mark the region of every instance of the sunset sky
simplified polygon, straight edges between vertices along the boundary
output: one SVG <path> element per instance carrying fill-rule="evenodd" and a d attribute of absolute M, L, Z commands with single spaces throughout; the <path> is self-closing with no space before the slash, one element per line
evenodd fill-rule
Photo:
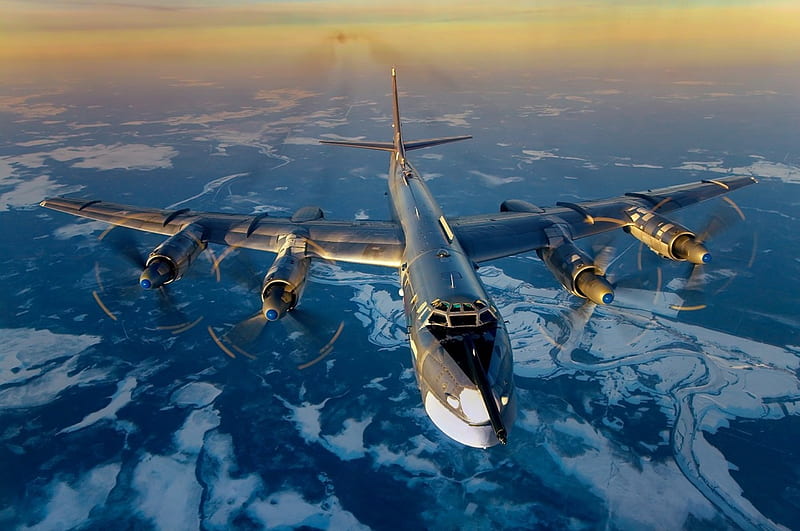
<path fill-rule="evenodd" d="M 167 8 L 153 2 L 131 1 L 123 3 L 28 1 L 0 1 L 0 62 L 18 67 L 38 63 L 99 59 L 187 57 L 209 59 L 231 56 L 257 56 L 260 61 L 290 62 L 314 49 L 323 63 L 332 48 L 354 43 L 375 60 L 468 63 L 474 66 L 536 67 L 565 66 L 576 68 L 598 66 L 633 68 L 654 66 L 669 67 L 716 65 L 782 65 L 794 63 L 800 55 L 800 5 L 796 2 L 615 2 L 510 2 L 501 6 L 483 2 L 429 2 L 417 1 L 374 5 L 367 1 L 228 2 L 210 1 L 172 1 Z"/>

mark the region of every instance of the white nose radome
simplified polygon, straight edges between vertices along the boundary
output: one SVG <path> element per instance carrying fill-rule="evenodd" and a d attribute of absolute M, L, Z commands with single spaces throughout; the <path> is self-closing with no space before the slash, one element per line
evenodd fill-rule
<path fill-rule="evenodd" d="M 477 390 L 464 390 L 476 393 L 474 407 L 464 404 L 464 392 L 461 393 L 461 401 L 462 411 L 471 418 L 483 418 L 482 422 L 472 424 L 461 418 L 445 405 L 440 402 L 432 393 L 427 393 L 424 402 L 426 412 L 436 427 L 453 440 L 468 446 L 478 448 L 488 448 L 499 444 L 500 442 L 489 420 L 488 414 Z M 516 400 L 513 394 L 511 399 L 501 412 L 506 430 L 510 429 L 516 415 Z M 479 406 L 482 412 L 477 411 Z"/>

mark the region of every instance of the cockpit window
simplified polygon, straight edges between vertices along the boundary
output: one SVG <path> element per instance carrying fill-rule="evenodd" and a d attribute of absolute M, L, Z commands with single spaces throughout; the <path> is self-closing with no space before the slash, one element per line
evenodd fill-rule
<path fill-rule="evenodd" d="M 439 300 L 441 299 L 437 299 L 433 301 L 431 305 L 434 309 L 444 311 L 448 311 L 450 307 L 449 303 Z"/>
<path fill-rule="evenodd" d="M 489 323 L 496 322 L 496 318 L 493 312 L 484 301 L 478 300 L 471 302 L 449 302 L 439 299 L 435 299 L 431 304 L 433 311 L 428 319 L 428 325 L 432 326 L 455 327 L 478 327 Z"/>
<path fill-rule="evenodd" d="M 447 318 L 445 314 L 437 311 L 434 311 L 429 318 L 430 325 L 431 324 L 446 326 L 447 324 Z"/>
<path fill-rule="evenodd" d="M 491 312 L 490 310 L 486 309 L 480 313 L 480 322 L 483 323 L 487 323 L 492 322 L 496 320 L 494 316 Z"/>
<path fill-rule="evenodd" d="M 468 314 L 466 315 L 450 315 L 450 323 L 452 327 L 475 326 L 477 324 L 475 315 Z"/>

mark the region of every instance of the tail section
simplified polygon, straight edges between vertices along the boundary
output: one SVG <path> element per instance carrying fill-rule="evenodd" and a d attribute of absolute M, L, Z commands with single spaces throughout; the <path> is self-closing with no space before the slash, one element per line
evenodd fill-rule
<path fill-rule="evenodd" d="M 392 79 L 393 107 L 393 142 L 354 141 L 333 141 L 321 140 L 320 142 L 324 144 L 340 146 L 376 150 L 387 151 L 397 153 L 402 157 L 406 157 L 404 152 L 472 138 L 472 135 L 466 135 L 428 139 L 406 142 L 403 141 L 399 109 L 399 102 L 395 67 L 391 71 Z"/>
<path fill-rule="evenodd" d="M 399 107 L 399 102 L 395 67 L 391 68 L 393 101 L 393 140 L 394 148 L 401 158 L 405 158 L 405 148 L 402 137 L 401 125 Z"/>
<path fill-rule="evenodd" d="M 404 143 L 405 150 L 409 151 L 438 145 L 462 140 L 471 139 L 472 135 L 463 135 L 459 136 L 445 137 L 412 141 Z"/>
<path fill-rule="evenodd" d="M 358 148 L 394 152 L 395 148 L 394 144 L 390 142 L 373 142 L 365 141 L 367 142 L 351 141 L 338 141 L 320 140 L 319 142 L 323 144 L 338 146 Z"/>
<path fill-rule="evenodd" d="M 322 144 L 366 149 L 393 152 L 398 151 L 394 143 L 388 142 L 350 141 L 319 140 Z M 406 142 L 403 144 L 404 152 L 462 140 L 471 139 L 472 135 L 464 135 L 460 136 L 446 137 Z"/>

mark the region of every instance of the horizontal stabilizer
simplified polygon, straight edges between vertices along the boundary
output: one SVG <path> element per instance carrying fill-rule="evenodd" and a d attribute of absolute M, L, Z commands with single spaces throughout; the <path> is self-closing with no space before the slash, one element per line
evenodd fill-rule
<path fill-rule="evenodd" d="M 393 143 L 389 142 L 351 141 L 319 140 L 322 144 L 385 151 L 395 151 L 395 147 Z M 404 145 L 406 151 L 414 150 L 462 140 L 471 139 L 472 135 L 463 135 L 461 136 L 446 137 L 405 142 Z"/>
<path fill-rule="evenodd" d="M 347 141 L 338 141 L 320 140 L 320 143 L 325 144 L 339 146 L 385 151 L 394 151 L 394 145 L 390 142 L 369 142 Z"/>
<path fill-rule="evenodd" d="M 404 145 L 406 151 L 424 148 L 457 141 L 471 139 L 472 135 L 464 135 L 460 136 L 446 137 L 405 142 Z"/>

